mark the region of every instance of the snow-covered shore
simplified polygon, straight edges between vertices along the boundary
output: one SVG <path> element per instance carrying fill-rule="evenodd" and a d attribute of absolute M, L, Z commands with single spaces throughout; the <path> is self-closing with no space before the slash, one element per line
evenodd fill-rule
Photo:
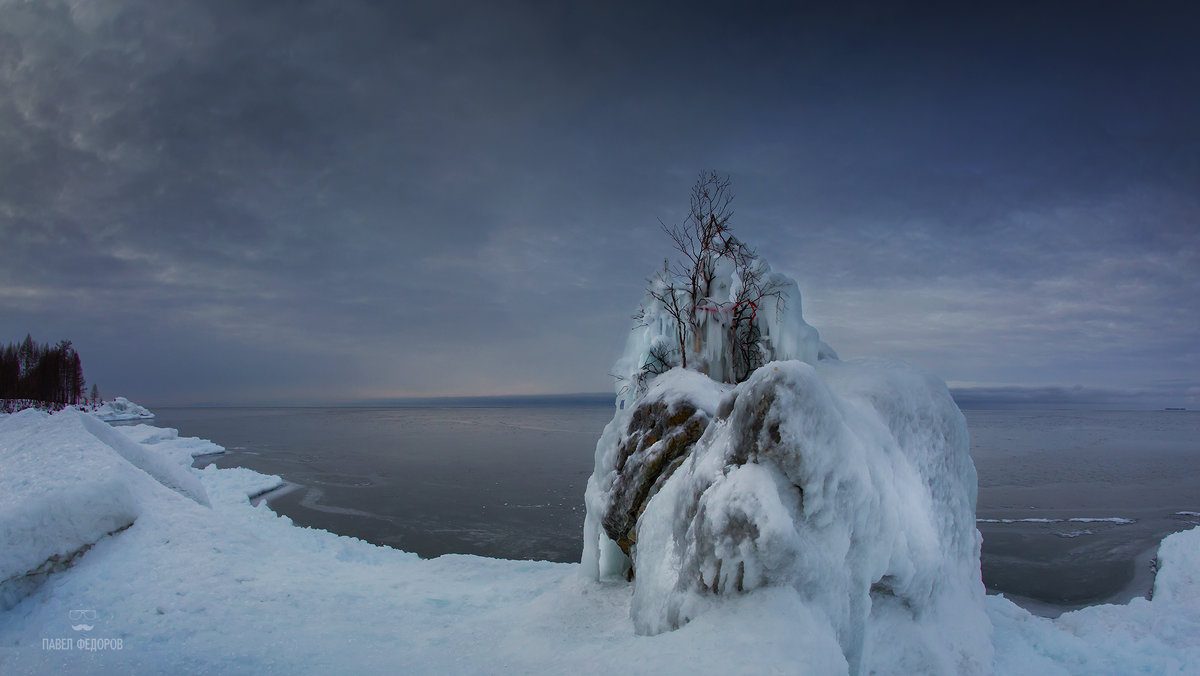
<path fill-rule="evenodd" d="M 225 672 L 252 673 L 612 673 L 843 673 L 848 669 L 829 624 L 788 588 L 766 588 L 731 599 L 676 630 L 649 637 L 635 635 L 630 618 L 631 587 L 586 581 L 577 565 L 450 556 L 430 559 L 295 525 L 263 505 L 254 508 L 246 498 L 282 482 L 246 469 L 190 468 L 190 455 L 163 442 L 178 436 L 144 425 L 119 433 L 85 414 L 69 411 L 53 415 L 29 411 L 0 418 L 0 583 L 5 588 L 0 613 L 0 672 L 7 674 L 70 672 L 94 673 Z M 1167 537 L 1161 547 L 1153 600 L 1137 599 L 1125 606 L 1096 606 L 1049 619 L 1033 616 L 1000 596 L 985 600 L 995 651 L 993 670 L 999 674 L 1200 673 L 1200 528 Z M 878 663 L 868 657 L 867 667 L 877 673 L 919 673 L 936 669 L 932 663 Z"/>

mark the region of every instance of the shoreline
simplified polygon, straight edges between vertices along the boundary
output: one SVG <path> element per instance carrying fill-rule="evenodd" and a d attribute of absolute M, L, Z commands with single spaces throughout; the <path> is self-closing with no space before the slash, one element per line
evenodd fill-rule
<path fill-rule="evenodd" d="M 137 468 L 183 463 L 180 454 L 154 443 L 136 444 L 147 452 L 123 461 L 115 449 L 129 445 L 86 419 L 30 415 L 0 423 L 0 450 L 15 463 L 4 478 L 14 487 L 35 490 L 24 503 L 38 509 L 11 517 L 68 524 L 96 516 L 95 504 L 80 490 L 88 486 L 116 500 L 109 511 L 130 508 L 134 524 L 115 536 L 101 523 L 90 529 L 95 543 L 76 563 L 33 590 L 0 618 L 0 671 L 37 674 L 66 668 L 113 673 L 215 672 L 380 673 L 401 664 L 411 673 L 600 673 L 614 670 L 658 673 L 795 671 L 798 657 L 812 673 L 846 673 L 846 662 L 832 630 L 802 591 L 783 586 L 759 589 L 715 602 L 682 628 L 655 635 L 638 634 L 629 617 L 634 585 L 585 581 L 580 566 L 454 554 L 431 559 L 297 524 L 271 510 L 252 506 L 248 495 L 266 496 L 295 484 L 242 467 L 153 474 Z M 957 612 L 981 611 L 980 671 L 1001 675 L 1055 672 L 1064 668 L 1081 673 L 1164 673 L 1172 665 L 1200 663 L 1199 529 L 1167 536 L 1156 551 L 1160 563 L 1153 600 L 1083 609 L 1051 620 L 1032 614 L 1005 598 L 990 596 L 968 606 L 946 607 L 951 623 Z M 883 623 L 867 673 L 926 672 L 895 656 L 921 658 L 942 640 L 945 621 L 899 614 Z M 89 639 L 120 641 L 123 651 L 47 650 L 44 642 L 75 636 L 72 614 L 91 613 Z M 209 500 L 187 494 L 184 476 L 196 477 Z M 57 548 L 69 553 L 68 528 L 57 528 Z M 957 673 L 942 662 L 923 662 L 930 673 Z"/>

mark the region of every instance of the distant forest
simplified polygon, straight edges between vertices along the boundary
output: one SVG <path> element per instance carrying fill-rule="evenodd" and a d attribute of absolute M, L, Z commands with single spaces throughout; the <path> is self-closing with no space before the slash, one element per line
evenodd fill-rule
<path fill-rule="evenodd" d="M 54 346 L 36 343 L 28 334 L 22 343 L 5 345 L 0 350 L 0 410 L 10 412 L 31 406 L 57 410 L 69 405 L 85 405 L 98 403 L 99 397 L 98 389 L 93 385 L 90 397 L 84 394 L 86 385 L 80 358 L 69 340 L 63 340 Z"/>

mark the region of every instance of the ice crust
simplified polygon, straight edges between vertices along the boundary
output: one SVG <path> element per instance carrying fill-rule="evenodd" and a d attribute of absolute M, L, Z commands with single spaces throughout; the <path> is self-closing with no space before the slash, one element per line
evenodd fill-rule
<path fill-rule="evenodd" d="M 226 452 L 225 448 L 208 440 L 192 437 L 181 437 L 175 428 L 160 428 L 145 424 L 137 425 L 124 425 L 114 428 L 137 443 L 145 445 L 153 445 L 157 451 L 176 456 L 176 461 L 180 464 L 188 464 L 193 457 L 222 454 Z"/>
<path fill-rule="evenodd" d="M 46 552 L 70 552 L 91 541 L 92 547 L 12 606 L 0 609 L 0 673 L 250 673 L 273 674 L 374 673 L 731 673 L 846 674 L 850 668 L 830 616 L 791 586 L 767 586 L 723 599 L 679 629 L 651 636 L 637 635 L 630 619 L 631 585 L 584 580 L 577 565 L 449 555 L 432 560 L 313 529 L 298 528 L 263 505 L 252 506 L 245 496 L 282 481 L 244 468 L 191 470 L 207 491 L 212 507 L 203 507 L 126 462 L 70 415 L 29 412 L 0 419 L 0 559 L 10 571 L 34 566 Z M 1200 528 L 1167 537 L 1161 547 L 1153 601 L 1137 599 L 1127 606 L 1099 606 L 1065 614 L 1054 620 L 1034 616 L 999 596 L 984 602 L 996 655 L 984 669 L 1000 675 L 1174 673 L 1200 673 Z M 951 625 L 963 612 L 944 594 L 923 618 L 876 601 L 868 624 L 866 669 L 877 674 L 947 673 L 944 651 L 910 647 L 927 645 L 931 625 Z M 70 612 L 90 608 L 99 615 L 87 637 L 122 639 L 120 651 L 46 650 L 43 639 L 84 637 L 71 629 Z M 179 459 L 156 443 L 145 452 Z M 133 525 L 109 537 L 110 527 L 130 519 Z"/>

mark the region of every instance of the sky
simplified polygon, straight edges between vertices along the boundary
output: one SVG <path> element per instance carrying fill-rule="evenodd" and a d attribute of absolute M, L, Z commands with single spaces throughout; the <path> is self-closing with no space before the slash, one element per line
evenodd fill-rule
<path fill-rule="evenodd" d="M 1200 406 L 1200 21 L 1200 7 L 1191 2 L 888 3 L 376 2 L 361 0 L 0 1 L 0 342 L 72 340 L 101 394 L 155 403 L 331 403 L 396 398 L 612 391 L 611 371 L 648 278 L 672 252 L 660 225 L 681 222 L 696 175 L 714 169 L 733 181 L 734 234 L 799 283 L 805 317 L 844 358 L 886 355 L 931 369 L 965 397 L 987 404 L 1055 402 L 1118 407 Z"/>

